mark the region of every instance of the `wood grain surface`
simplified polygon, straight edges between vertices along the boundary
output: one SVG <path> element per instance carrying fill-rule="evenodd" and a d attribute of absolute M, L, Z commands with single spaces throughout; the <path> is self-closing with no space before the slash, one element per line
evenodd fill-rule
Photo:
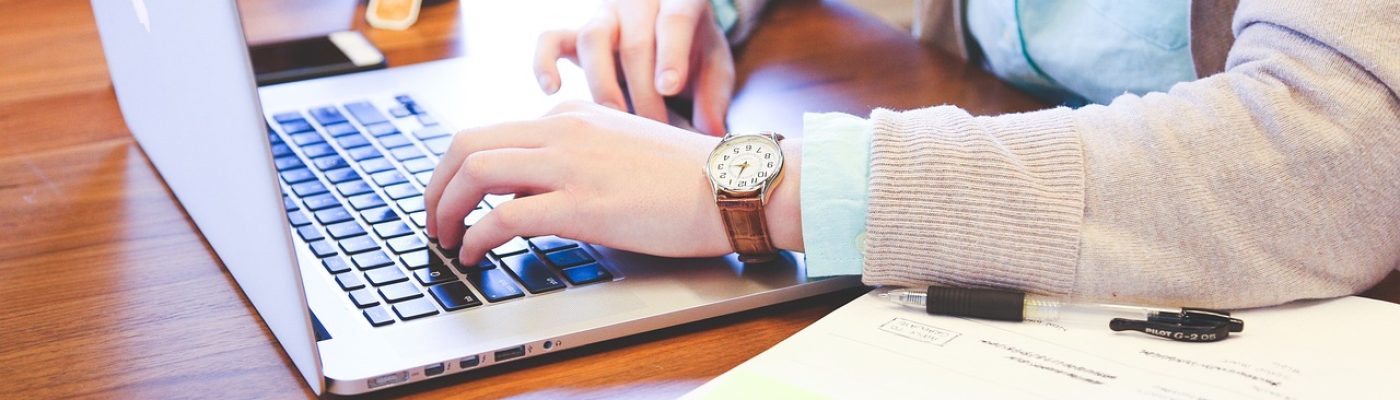
<path fill-rule="evenodd" d="M 313 396 L 125 128 L 111 88 L 88 2 L 79 0 L 0 0 L 0 109 L 0 378 L 0 398 L 292 398 Z M 746 46 L 736 50 L 741 83 L 729 121 L 734 129 L 799 130 L 802 111 L 841 111 L 864 114 L 874 107 L 909 108 L 946 103 L 960 105 L 980 114 L 1030 110 L 1043 106 L 976 69 L 919 46 L 907 35 L 839 3 L 797 0 L 780 2 Z M 376 394 L 420 398 L 649 398 L 677 396 L 784 339 L 860 293 L 852 290 L 671 328 Z M 464 9 L 483 2 L 429 1 L 415 27 L 403 32 L 372 30 L 358 18 L 364 5 L 356 1 L 241 0 L 249 41 L 262 42 L 345 29 L 363 30 L 395 66 L 470 54 L 463 32 L 492 32 L 493 26 L 463 26 Z M 1400 303 L 1400 275 L 1394 274 L 1366 295 Z M 494 7 L 547 7 L 554 0 L 495 2 Z M 526 46 L 533 46 L 534 37 L 502 38 Z"/>

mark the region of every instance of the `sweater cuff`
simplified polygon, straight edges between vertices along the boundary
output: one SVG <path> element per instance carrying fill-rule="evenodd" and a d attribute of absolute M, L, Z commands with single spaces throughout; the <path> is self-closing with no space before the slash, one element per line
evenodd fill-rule
<path fill-rule="evenodd" d="M 864 119 L 843 113 L 804 114 L 800 199 L 807 277 L 812 278 L 860 274 L 864 260 L 863 254 L 867 208 L 867 195 L 871 133 L 871 123 Z"/>
<path fill-rule="evenodd" d="M 1074 285 L 1084 207 L 1084 167 L 1082 145 L 1067 108 L 992 117 L 974 117 L 955 107 L 943 106 L 904 112 L 877 110 L 872 114 L 871 173 L 866 247 L 863 280 L 872 285 L 924 286 L 933 285 L 1005 288 L 1048 294 L 1067 294 Z"/>

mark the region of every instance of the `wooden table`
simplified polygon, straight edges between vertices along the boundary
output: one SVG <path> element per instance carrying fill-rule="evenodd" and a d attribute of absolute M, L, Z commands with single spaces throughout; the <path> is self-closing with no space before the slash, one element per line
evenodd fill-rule
<path fill-rule="evenodd" d="M 89 6 L 82 0 L 0 0 L 0 113 L 0 351 L 0 398 L 116 397 L 121 398 L 219 397 L 274 398 L 311 396 L 309 390 L 125 129 L 111 89 Z M 801 111 L 844 111 L 863 114 L 874 107 L 910 108 L 943 103 L 959 104 L 981 115 L 1043 107 L 972 67 L 918 46 L 909 36 L 843 5 L 800 0 L 784 2 L 770 13 L 747 47 L 736 50 L 741 83 L 730 119 L 732 127 L 799 131 Z M 770 347 L 860 293 L 848 291 L 681 326 L 382 393 L 428 398 L 563 397 L 674 397 Z M 396 66 L 460 55 L 471 51 L 465 36 L 488 27 L 462 25 L 462 9 L 483 3 L 438 2 L 424 8 L 419 24 L 406 32 L 371 31 L 357 18 L 363 5 L 352 2 L 245 0 L 243 6 L 250 38 L 261 41 L 350 28 L 364 30 Z M 1400 303 L 1400 274 L 1395 274 L 1365 295 Z M 530 46 L 534 38 L 515 38 Z"/>

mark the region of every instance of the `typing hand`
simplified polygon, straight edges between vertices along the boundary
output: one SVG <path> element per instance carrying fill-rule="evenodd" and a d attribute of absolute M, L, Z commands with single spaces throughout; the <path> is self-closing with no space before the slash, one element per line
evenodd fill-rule
<path fill-rule="evenodd" d="M 460 248 L 459 255 L 465 264 L 481 258 L 487 251 L 517 236 L 558 235 L 614 248 L 672 257 L 698 257 L 723 255 L 732 251 L 715 203 L 712 188 L 700 170 L 718 140 L 585 102 L 575 101 L 562 104 L 542 118 L 465 130 L 457 135 L 449 151 L 443 157 L 427 188 L 428 232 L 445 248 Z M 794 173 L 769 201 L 769 221 L 778 246 L 800 247 L 800 224 L 798 220 L 797 179 Z M 524 194 L 492 210 L 466 230 L 462 222 L 486 194 Z M 797 150 L 785 149 L 785 153 L 798 158 Z"/>
<path fill-rule="evenodd" d="M 665 123 L 667 115 L 663 97 L 688 93 L 693 101 L 693 124 L 699 131 L 721 136 L 725 131 L 725 117 L 734 88 L 734 65 L 728 44 L 713 16 L 708 0 L 615 0 L 607 2 L 593 19 L 579 30 L 550 31 L 540 37 L 535 60 L 535 71 L 542 90 L 551 94 L 557 91 L 561 82 L 556 63 L 559 58 L 571 59 L 584 70 L 594 101 L 610 108 L 627 112 L 626 99 L 630 97 L 635 114 Z M 624 98 L 622 83 L 626 83 L 627 93 Z"/>

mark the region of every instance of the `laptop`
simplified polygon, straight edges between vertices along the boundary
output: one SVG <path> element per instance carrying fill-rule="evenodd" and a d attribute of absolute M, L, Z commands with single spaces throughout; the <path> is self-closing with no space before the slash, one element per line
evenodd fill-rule
<path fill-rule="evenodd" d="M 233 1 L 95 0 L 91 1 L 120 109 L 136 140 L 315 393 L 357 394 L 506 363 L 652 330 L 855 286 L 856 278 L 807 280 L 801 254 L 786 254 L 779 263 L 745 266 L 733 256 L 707 259 L 667 259 L 625 252 L 555 236 L 516 238 L 479 263 L 462 263 L 450 258 L 424 235 L 422 191 L 456 129 L 539 115 L 565 98 L 588 98 L 583 89 L 547 97 L 535 89 L 527 49 L 518 50 L 522 60 L 506 60 L 481 50 L 467 57 L 260 88 L 256 87 L 237 7 Z M 464 223 L 469 224 L 511 196 L 489 196 Z M 568 79 L 579 82 L 579 71 L 570 68 Z M 501 32 L 533 36 L 537 32 Z"/>

